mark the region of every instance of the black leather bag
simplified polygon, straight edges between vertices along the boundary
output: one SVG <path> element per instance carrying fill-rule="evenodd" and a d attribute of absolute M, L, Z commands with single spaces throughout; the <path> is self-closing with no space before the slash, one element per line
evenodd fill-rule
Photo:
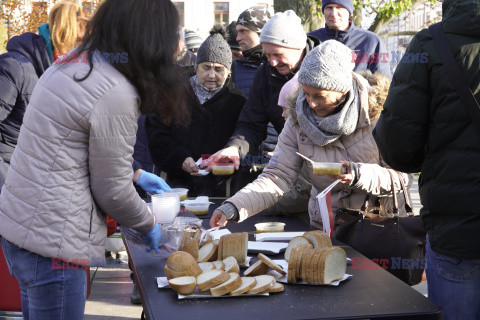
<path fill-rule="evenodd" d="M 377 214 L 365 214 L 366 203 L 360 210 L 338 209 L 335 213 L 335 224 L 332 237 L 350 246 L 401 280 L 410 285 L 418 284 L 421 280 L 425 265 L 425 256 L 426 234 L 419 216 L 414 216 L 408 194 L 403 182 L 400 178 L 405 199 L 405 206 L 409 216 L 388 218 L 381 217 Z M 368 268 L 372 266 L 362 261 L 357 261 L 352 256 L 352 268 Z M 392 176 L 391 176 L 394 207 L 394 214 L 398 212 L 398 204 Z"/>

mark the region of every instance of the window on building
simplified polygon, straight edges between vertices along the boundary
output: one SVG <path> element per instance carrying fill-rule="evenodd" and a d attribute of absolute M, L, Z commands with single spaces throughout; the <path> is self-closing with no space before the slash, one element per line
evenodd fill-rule
<path fill-rule="evenodd" d="M 183 28 L 185 26 L 184 15 L 185 17 L 184 2 L 174 2 L 174 4 L 178 11 L 179 15 L 180 24 Z"/>
<path fill-rule="evenodd" d="M 214 24 L 220 24 L 224 26 L 225 28 L 229 23 L 229 3 L 227 2 L 215 2 L 214 5 Z"/>
<path fill-rule="evenodd" d="M 269 4 L 265 3 L 259 3 L 256 5 L 261 6 L 265 7 L 268 11 L 269 8 Z"/>

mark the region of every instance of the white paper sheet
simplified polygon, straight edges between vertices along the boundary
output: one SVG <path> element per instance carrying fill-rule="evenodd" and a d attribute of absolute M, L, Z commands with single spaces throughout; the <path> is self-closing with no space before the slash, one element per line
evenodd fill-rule
<path fill-rule="evenodd" d="M 319 194 L 317 196 L 317 200 L 319 204 L 320 212 L 322 220 L 323 227 L 323 231 L 328 235 L 330 235 L 331 228 L 330 223 L 329 213 L 327 201 L 327 196 L 332 189 L 340 182 L 340 180 L 336 180 Z"/>
<path fill-rule="evenodd" d="M 248 251 L 251 252 L 259 252 L 266 253 L 277 254 L 284 250 L 285 250 L 288 245 L 288 243 L 278 242 L 266 242 L 248 241 Z"/>
<path fill-rule="evenodd" d="M 306 232 L 304 231 L 300 232 L 278 232 L 264 233 L 260 233 L 255 235 L 256 241 L 289 241 L 293 238 L 299 236 L 301 236 Z"/>

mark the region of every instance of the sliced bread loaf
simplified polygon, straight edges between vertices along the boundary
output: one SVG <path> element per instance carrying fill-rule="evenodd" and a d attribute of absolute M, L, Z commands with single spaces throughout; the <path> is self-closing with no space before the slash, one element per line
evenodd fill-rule
<path fill-rule="evenodd" d="M 229 280 L 230 279 L 230 275 L 226 272 L 222 270 L 215 269 L 210 271 L 209 272 L 203 273 L 197 277 L 197 285 L 201 291 L 205 291 L 213 287 L 215 287 Z"/>
<path fill-rule="evenodd" d="M 238 288 L 242 285 L 242 281 L 238 273 L 231 272 L 230 274 L 229 272 L 230 278 L 230 279 L 223 283 L 217 286 L 210 289 L 210 292 L 212 296 L 220 296 L 228 293 Z"/>
<path fill-rule="evenodd" d="M 314 248 L 332 247 L 332 243 L 330 237 L 324 232 L 320 230 L 317 230 L 313 231 L 306 232 L 306 233 L 302 236 L 310 240 L 313 245 L 313 249 Z"/>
<path fill-rule="evenodd" d="M 240 287 L 230 292 L 230 295 L 239 295 L 244 293 L 248 291 L 253 288 L 256 284 L 256 281 L 254 277 L 241 277 L 242 283 Z"/>
<path fill-rule="evenodd" d="M 274 284 L 270 286 L 267 290 L 267 292 L 272 293 L 274 293 L 283 292 L 285 289 L 284 285 L 278 282 L 275 282 Z"/>
<path fill-rule="evenodd" d="M 270 287 L 268 286 L 273 285 L 274 282 L 275 284 L 275 279 L 273 276 L 269 275 L 260 275 L 255 277 L 256 283 L 256 285 L 246 293 L 251 294 L 255 294 L 260 293 L 265 291 Z"/>
<path fill-rule="evenodd" d="M 289 262 L 290 254 L 291 251 L 293 247 L 301 245 L 307 245 L 313 248 L 313 245 L 310 240 L 302 236 L 298 236 L 300 237 L 294 237 L 289 243 L 286 249 L 284 254 L 285 260 Z"/>

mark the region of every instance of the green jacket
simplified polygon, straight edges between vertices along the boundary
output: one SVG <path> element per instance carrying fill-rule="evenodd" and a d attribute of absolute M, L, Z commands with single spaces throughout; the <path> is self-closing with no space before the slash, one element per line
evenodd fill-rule
<path fill-rule="evenodd" d="M 374 133 L 381 155 L 385 161 L 395 169 L 406 172 L 421 172 L 419 187 L 422 205 L 421 214 L 433 250 L 440 254 L 467 259 L 480 258 L 480 246 L 477 241 L 480 228 L 480 136 L 446 73 L 429 30 L 425 29 L 415 35 L 394 75 L 389 94 Z M 443 24 L 449 44 L 470 88 L 480 102 L 480 0 L 446 0 L 443 4 Z"/>

